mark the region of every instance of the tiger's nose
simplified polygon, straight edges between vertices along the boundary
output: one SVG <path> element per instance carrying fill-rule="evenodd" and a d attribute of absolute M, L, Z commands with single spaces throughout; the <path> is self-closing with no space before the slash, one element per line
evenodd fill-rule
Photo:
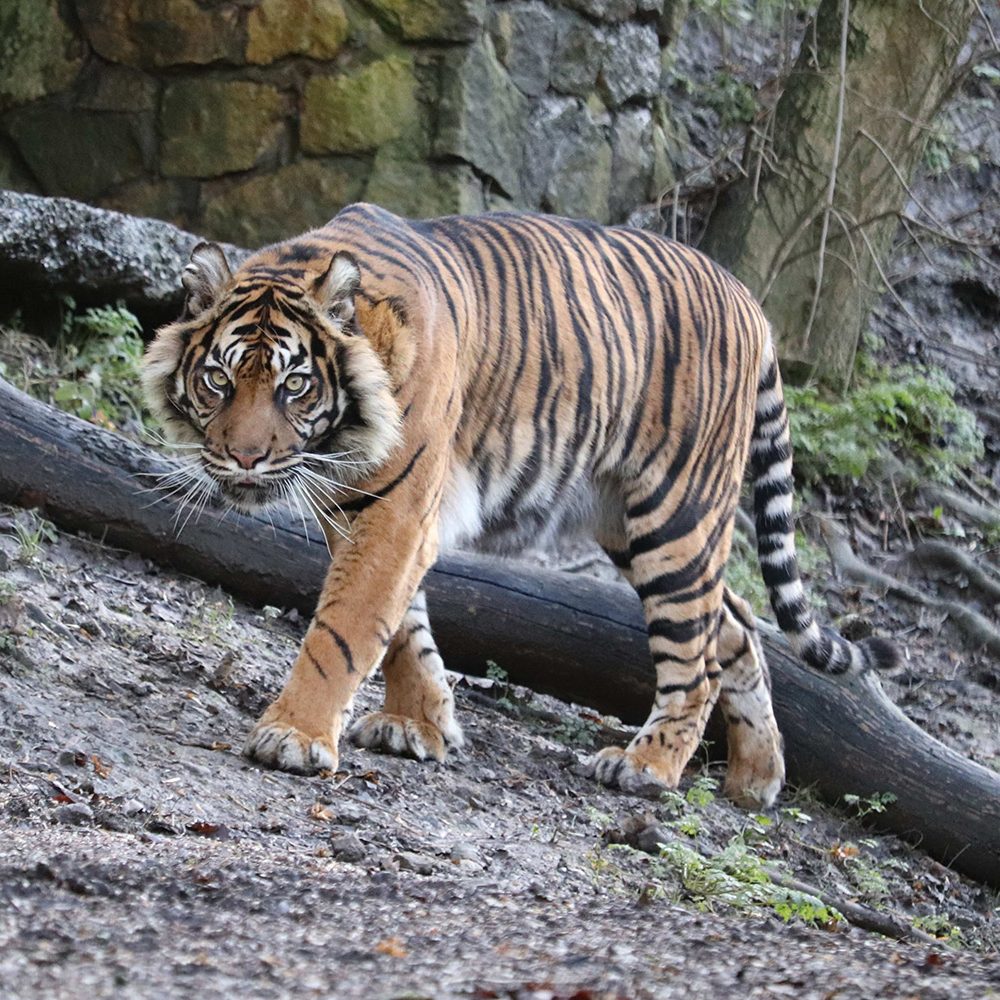
<path fill-rule="evenodd" d="M 229 456 L 235 460 L 241 467 L 247 470 L 251 470 L 256 464 L 266 458 L 269 453 L 269 449 L 261 449 L 247 450 L 235 449 L 231 447 L 227 449 Z"/>

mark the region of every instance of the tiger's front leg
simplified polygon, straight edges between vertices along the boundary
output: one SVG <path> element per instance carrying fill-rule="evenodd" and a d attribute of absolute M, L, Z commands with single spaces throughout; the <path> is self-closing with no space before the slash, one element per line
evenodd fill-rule
<path fill-rule="evenodd" d="M 358 688 L 384 657 L 423 578 L 437 554 L 436 510 L 423 524 L 413 514 L 419 498 L 435 491 L 423 476 L 416 475 L 394 490 L 391 504 L 372 501 L 352 523 L 352 543 L 336 547 L 316 611 L 284 689 L 254 727 L 244 748 L 245 755 L 266 765 L 290 772 L 308 774 L 338 766 L 338 744 Z"/>
<path fill-rule="evenodd" d="M 454 699 L 446 677 L 444 665 L 431 632 L 424 593 L 421 589 L 414 598 L 382 662 L 386 688 L 383 711 L 371 713 L 358 720 L 350 729 L 349 738 L 355 745 L 423 760 L 431 758 L 444 761 L 449 748 L 463 746 L 462 730 L 454 718 Z"/>

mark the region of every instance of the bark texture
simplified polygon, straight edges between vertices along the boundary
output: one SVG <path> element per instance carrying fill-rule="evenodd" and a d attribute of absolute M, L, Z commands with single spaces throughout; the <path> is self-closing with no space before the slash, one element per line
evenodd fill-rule
<path fill-rule="evenodd" d="M 883 283 L 884 266 L 913 171 L 922 154 L 930 122 L 953 81 L 954 68 L 976 6 L 971 0 L 823 0 L 814 23 L 807 32 L 797 64 L 776 108 L 771 147 L 759 176 L 754 162 L 748 174 L 725 193 L 710 222 L 701 248 L 733 271 L 763 301 L 775 330 L 781 360 L 793 374 L 805 372 L 842 385 L 849 379 L 858 340 Z"/>
<path fill-rule="evenodd" d="M 308 544 L 301 525 L 279 514 L 274 521 L 236 516 L 224 521 L 212 511 L 176 533 L 172 501 L 151 505 L 137 491 L 150 481 L 141 475 L 170 470 L 171 463 L 146 449 L 33 400 L 0 380 L 0 501 L 38 507 L 62 527 L 81 530 L 189 572 L 254 603 L 291 606 L 311 614 L 329 560 L 317 533 Z M 790 656 L 784 641 L 769 628 L 763 635 L 773 678 L 775 711 L 785 737 L 789 778 L 796 784 L 815 784 L 821 794 L 835 800 L 847 792 L 865 796 L 890 791 L 898 797 L 877 822 L 915 841 L 936 858 L 980 880 L 1000 888 L 1000 777 L 944 747 L 913 724 L 888 700 L 875 676 L 835 678 L 812 672 Z M 468 555 L 444 557 L 429 575 L 427 585 L 436 637 L 448 665 L 469 673 L 483 673 L 488 659 L 500 660 L 513 681 L 638 722 L 646 717 L 652 698 L 654 678 L 639 601 L 630 588 Z"/>

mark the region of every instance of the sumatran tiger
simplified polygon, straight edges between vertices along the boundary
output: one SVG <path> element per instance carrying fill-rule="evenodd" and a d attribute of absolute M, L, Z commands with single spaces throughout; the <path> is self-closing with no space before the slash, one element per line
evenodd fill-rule
<path fill-rule="evenodd" d="M 799 579 L 793 536 L 791 453 L 786 412 L 769 324 L 748 289 L 698 251 L 648 232 L 532 214 L 506 213 L 409 221 L 367 204 L 345 208 L 326 226 L 254 253 L 234 272 L 217 244 L 197 244 L 181 278 L 188 297 L 181 319 L 160 329 L 145 359 L 144 384 L 151 408 L 172 436 L 196 445 L 202 479 L 243 512 L 287 499 L 312 509 L 327 537 L 333 558 L 311 623 L 284 689 L 250 733 L 244 753 L 259 762 L 299 774 L 337 767 L 339 741 L 358 687 L 381 663 L 386 685 L 383 710 L 356 720 L 348 734 L 356 745 L 421 759 L 442 758 L 463 739 L 443 665 L 431 632 L 421 581 L 442 549 L 462 545 L 507 553 L 571 526 L 586 527 L 641 597 L 657 684 L 651 715 L 626 748 L 604 748 L 589 761 L 593 777 L 628 791 L 653 783 L 675 788 L 717 701 L 728 725 L 727 795 L 744 804 L 770 806 L 782 785 L 785 767 L 764 658 L 748 605 L 724 585 L 724 574 L 745 466 L 751 465 L 759 560 L 779 625 L 805 663 L 830 673 L 891 664 L 894 647 L 879 638 L 853 644 L 815 623 Z"/>

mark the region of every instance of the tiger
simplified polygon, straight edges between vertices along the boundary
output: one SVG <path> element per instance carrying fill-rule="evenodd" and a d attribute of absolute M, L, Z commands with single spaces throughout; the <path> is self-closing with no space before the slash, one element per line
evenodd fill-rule
<path fill-rule="evenodd" d="M 677 787 L 716 704 L 725 719 L 728 755 L 724 793 L 740 805 L 761 808 L 774 804 L 785 777 L 782 739 L 773 711 L 767 665 L 751 608 L 724 581 L 744 472 L 750 467 L 759 564 L 777 622 L 798 656 L 814 669 L 835 673 L 892 666 L 896 647 L 877 636 L 853 643 L 815 621 L 796 566 L 789 426 L 772 332 L 761 307 L 743 284 L 696 249 L 650 232 L 532 213 L 504 212 L 409 221 L 371 204 L 347 206 L 324 226 L 256 251 L 234 270 L 218 243 L 199 242 L 182 274 L 184 313 L 158 331 L 145 354 L 142 379 L 149 406 L 170 437 L 196 450 L 199 473 L 226 503 L 246 513 L 287 501 L 320 522 L 332 556 L 318 603 L 284 687 L 251 730 L 243 753 L 263 765 L 303 775 L 337 769 L 342 731 L 358 747 L 438 762 L 464 744 L 451 687 L 431 629 L 422 581 L 440 553 L 459 546 L 507 556 L 571 530 L 590 534 L 637 593 L 643 607 L 655 683 L 651 713 L 627 746 L 608 746 L 586 759 L 585 774 L 624 792 Z M 348 724 L 358 687 L 381 665 L 385 684 L 383 707 Z"/>

